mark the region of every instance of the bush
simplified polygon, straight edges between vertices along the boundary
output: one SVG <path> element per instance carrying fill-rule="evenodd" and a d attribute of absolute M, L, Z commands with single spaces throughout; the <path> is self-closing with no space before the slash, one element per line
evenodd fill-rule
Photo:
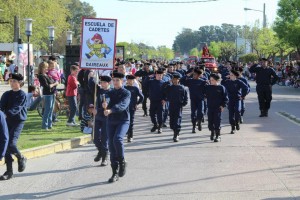
<path fill-rule="evenodd" d="M 258 55 L 253 53 L 248 53 L 250 54 L 245 54 L 239 57 L 240 61 L 243 62 L 253 62 L 258 60 L 259 59 Z"/>

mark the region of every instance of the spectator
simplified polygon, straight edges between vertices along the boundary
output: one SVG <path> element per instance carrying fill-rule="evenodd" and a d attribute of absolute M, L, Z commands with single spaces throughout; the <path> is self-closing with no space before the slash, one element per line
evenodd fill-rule
<path fill-rule="evenodd" d="M 68 99 L 70 111 L 69 118 L 66 124 L 68 126 L 78 126 L 75 121 L 75 116 L 77 108 L 77 91 L 79 83 L 77 80 L 77 76 L 79 69 L 79 67 L 74 65 L 72 65 L 70 69 L 71 71 L 71 73 L 68 78 L 67 86 L 66 95 Z"/>
<path fill-rule="evenodd" d="M 48 71 L 47 75 L 51 78 L 56 82 L 60 82 L 60 74 L 58 70 L 57 70 L 55 66 L 57 65 L 56 62 L 49 60 L 48 63 Z"/>
<path fill-rule="evenodd" d="M 91 134 L 93 130 L 93 115 L 94 105 L 92 104 L 91 103 L 88 107 L 87 113 L 84 115 L 82 119 L 80 124 L 81 128 L 81 131 L 86 134 Z"/>
<path fill-rule="evenodd" d="M 56 82 L 51 78 L 47 75 L 48 69 L 48 64 L 47 62 L 43 62 L 41 63 L 40 64 L 38 70 L 39 75 L 38 76 L 40 84 L 42 88 L 43 97 L 44 105 L 44 110 L 42 124 L 42 129 L 47 130 L 52 129 L 52 119 L 54 104 L 54 95 L 55 87 L 59 84 Z"/>
<path fill-rule="evenodd" d="M 34 86 L 29 86 L 28 90 L 29 90 L 26 97 L 27 97 L 27 109 L 28 111 L 32 111 L 36 109 L 39 103 L 41 102 L 42 98 L 40 94 L 40 90 Z"/>
<path fill-rule="evenodd" d="M 18 73 L 18 69 L 14 63 L 13 65 L 13 60 L 8 60 L 6 65 L 7 65 L 9 73 L 13 74 L 14 73 Z"/>

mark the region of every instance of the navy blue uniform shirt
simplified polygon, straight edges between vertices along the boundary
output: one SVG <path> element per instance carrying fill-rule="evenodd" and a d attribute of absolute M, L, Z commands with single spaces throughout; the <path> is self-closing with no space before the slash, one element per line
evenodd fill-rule
<path fill-rule="evenodd" d="M 136 106 L 141 103 L 143 102 L 144 97 L 140 90 L 137 87 L 133 86 L 125 86 L 124 88 L 131 92 L 131 98 L 129 108 L 131 110 L 136 110 Z"/>
<path fill-rule="evenodd" d="M 223 87 L 224 85 L 226 89 L 228 94 L 229 99 L 234 99 L 239 100 L 241 96 L 242 97 L 244 98 L 247 94 L 248 90 L 248 86 L 242 81 L 238 79 L 234 80 L 234 81 L 229 79 L 222 82 Z"/>
<path fill-rule="evenodd" d="M 275 70 L 269 67 L 264 68 L 258 65 L 254 65 L 250 67 L 249 71 L 252 73 L 256 73 L 256 81 L 257 85 L 273 85 L 277 82 L 278 78 L 277 74 L 276 74 Z"/>
<path fill-rule="evenodd" d="M 221 107 L 219 106 L 226 107 L 228 103 L 228 95 L 225 87 L 221 85 L 207 85 L 205 88 L 205 95 L 207 99 L 207 104 L 208 108 L 215 109 Z"/>
<path fill-rule="evenodd" d="M 8 129 L 4 113 L 1 110 L 0 113 L 0 161 L 5 155 L 9 139 L 9 136 Z"/>
<path fill-rule="evenodd" d="M 16 122 L 25 121 L 27 118 L 27 101 L 26 94 L 23 90 L 15 91 L 11 90 L 4 93 L 1 98 L 0 105 L 0 110 L 2 110 L 6 116 L 7 117 L 7 121 L 12 121 Z"/>
<path fill-rule="evenodd" d="M 113 89 L 107 93 L 107 94 L 110 99 L 109 103 L 108 104 L 108 108 L 106 109 L 110 109 L 113 112 L 109 115 L 108 116 L 108 121 L 118 122 L 119 121 L 129 121 L 130 117 L 129 112 L 129 107 L 131 95 L 129 91 L 123 87 L 119 89 Z"/>
<path fill-rule="evenodd" d="M 206 84 L 207 86 L 207 82 L 205 80 L 201 79 L 197 79 L 189 78 L 185 76 L 181 79 L 181 83 L 189 88 L 190 95 L 190 99 L 193 100 L 199 99 L 203 100 L 204 98 L 204 89 Z"/>
<path fill-rule="evenodd" d="M 188 101 L 187 95 L 187 91 L 185 89 L 182 85 L 168 85 L 165 89 L 164 95 L 165 94 L 164 100 L 170 101 L 169 102 L 171 107 L 174 106 L 180 108 L 187 105 Z"/>
<path fill-rule="evenodd" d="M 145 85 L 148 89 L 149 93 L 149 97 L 150 101 L 161 101 L 163 98 L 163 92 L 165 85 L 166 87 L 166 82 L 162 80 L 151 79 L 147 78 L 145 81 Z"/>

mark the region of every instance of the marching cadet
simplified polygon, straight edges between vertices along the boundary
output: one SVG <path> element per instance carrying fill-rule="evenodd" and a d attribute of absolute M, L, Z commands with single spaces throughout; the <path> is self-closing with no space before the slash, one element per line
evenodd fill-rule
<path fill-rule="evenodd" d="M 227 92 L 225 87 L 219 84 L 221 79 L 219 74 L 214 73 L 210 75 L 210 85 L 207 85 L 205 89 L 205 95 L 207 99 L 208 113 L 208 127 L 211 132 L 210 140 L 215 140 L 213 142 L 217 142 L 221 141 L 220 133 L 221 129 L 221 114 L 226 106 L 228 102 L 228 97 Z M 214 135 L 216 136 L 215 139 L 214 139 Z"/>
<path fill-rule="evenodd" d="M 230 73 L 230 79 L 228 79 L 224 81 L 222 81 L 222 85 L 226 88 L 228 94 L 229 100 L 228 106 L 229 114 L 229 121 L 231 125 L 231 134 L 235 134 L 235 130 L 240 130 L 240 126 L 241 108 L 241 100 L 245 98 L 249 89 L 247 85 L 245 83 L 238 79 L 239 74 L 236 70 L 231 70 Z"/>
<path fill-rule="evenodd" d="M 130 119 L 130 123 L 129 128 L 127 134 L 127 138 L 128 142 L 132 142 L 133 138 L 133 132 L 134 118 L 135 112 L 137 108 L 138 105 L 143 102 L 144 98 L 144 97 L 139 89 L 133 85 L 136 78 L 136 77 L 132 75 L 128 75 L 126 76 L 127 80 L 127 86 L 123 87 L 132 93 L 131 94 L 131 98 L 129 107 Z"/>
<path fill-rule="evenodd" d="M 179 135 L 181 128 L 182 112 L 182 108 L 187 105 L 188 101 L 187 92 L 183 86 L 179 84 L 180 79 L 181 75 L 178 72 L 174 73 L 173 72 L 172 85 L 167 85 L 164 92 L 165 96 L 164 100 L 168 100 L 169 102 L 170 125 L 170 127 L 173 131 L 174 132 L 173 139 L 174 143 L 179 141 Z"/>
<path fill-rule="evenodd" d="M 126 172 L 127 163 L 125 160 L 123 139 L 127 132 L 129 127 L 130 122 L 129 107 L 131 95 L 129 91 L 124 88 L 123 85 L 124 74 L 116 72 L 112 74 L 113 79 L 113 83 L 114 89 L 108 92 L 107 94 L 110 99 L 109 103 L 105 102 L 104 101 L 102 105 L 104 109 L 104 115 L 107 116 L 107 131 L 110 156 L 112 172 L 112 177 L 107 181 L 110 183 L 118 181 L 119 177 L 123 177 Z"/>
<path fill-rule="evenodd" d="M 155 79 L 149 79 L 153 77 L 152 76 L 147 78 L 145 81 L 145 87 L 148 88 L 149 92 L 150 106 L 150 112 L 151 122 L 153 123 L 153 127 L 150 132 L 155 132 L 157 129 L 159 134 L 162 133 L 163 117 L 163 89 L 165 85 L 166 82 L 162 80 L 163 78 L 163 73 L 165 73 L 161 70 L 157 70 L 155 73 Z"/>
<path fill-rule="evenodd" d="M 258 97 L 259 104 L 259 108 L 261 112 L 262 113 L 258 116 L 261 117 L 268 117 L 268 110 L 270 109 L 270 105 L 272 100 L 272 86 L 277 82 L 278 78 L 277 74 L 276 73 L 273 69 L 268 66 L 268 61 L 266 58 L 262 58 L 262 65 L 254 65 L 249 68 L 250 73 L 256 73 L 256 82 L 257 84 L 256 89 Z"/>
<path fill-rule="evenodd" d="M 202 73 L 203 75 L 203 70 L 199 69 L 200 68 L 195 68 L 194 71 L 188 74 L 181 79 L 181 83 L 189 88 L 190 95 L 191 113 L 191 119 L 193 127 L 192 128 L 192 133 L 196 133 L 196 124 L 197 122 L 198 130 L 201 131 L 202 129 L 202 124 L 201 124 L 204 114 L 204 93 L 205 87 L 207 84 L 206 80 L 201 79 Z M 190 74 L 193 74 L 193 78 L 189 78 Z"/>
<path fill-rule="evenodd" d="M 246 78 L 245 79 L 242 73 L 243 72 L 243 68 L 241 67 L 239 68 L 238 69 L 239 74 L 238 79 L 242 81 L 246 84 L 248 88 L 247 95 L 249 94 L 250 90 L 250 86 Z M 244 121 L 243 117 L 245 112 L 245 102 L 243 98 L 241 101 L 241 112 L 240 123 L 242 124 Z"/>
<path fill-rule="evenodd" d="M 20 152 L 17 147 L 17 143 L 20 135 L 24 126 L 25 121 L 27 118 L 27 100 L 25 92 L 20 89 L 24 84 L 23 80 L 23 76 L 20 74 L 11 74 L 10 85 L 12 90 L 5 92 L 2 96 L 0 103 L 0 110 L 2 110 L 6 116 L 6 120 L 9 133 L 9 141 L 7 149 L 5 156 L 5 161 L 7 170 L 0 178 L 0 180 L 10 180 L 13 176 L 13 169 L 12 165 L 13 161 L 12 155 L 16 156 L 18 160 L 18 171 L 23 172 L 26 167 L 26 163 L 27 159 Z"/>
<path fill-rule="evenodd" d="M 106 128 L 107 130 L 107 118 L 104 114 L 105 109 L 103 108 L 102 103 L 106 102 L 107 104 L 109 101 L 108 92 L 112 91 L 111 90 L 110 87 L 111 77 L 107 76 L 101 76 L 100 79 L 100 83 L 101 87 L 98 86 L 97 91 L 96 110 L 94 110 L 95 122 L 94 139 L 94 143 L 98 150 L 98 152 L 95 158 L 94 159 L 95 162 L 99 162 L 101 159 L 101 166 L 107 166 L 108 164 L 108 138 Z M 93 87 L 90 83 L 90 87 L 93 89 L 94 85 Z M 95 82 L 91 84 L 95 85 Z"/>
<path fill-rule="evenodd" d="M 149 92 L 147 87 L 145 87 L 144 81 L 145 81 L 147 77 L 154 74 L 154 73 L 151 69 L 150 71 L 150 66 L 151 64 L 147 62 L 146 64 L 145 62 L 143 69 L 136 72 L 135 75 L 137 77 L 141 77 L 142 79 L 142 91 L 144 98 L 142 105 L 142 108 L 144 112 L 144 115 L 142 116 L 148 116 L 147 100 L 149 97 Z"/>
<path fill-rule="evenodd" d="M 7 148 L 9 139 L 8 126 L 7 128 L 6 118 L 3 112 L 0 109 L 0 162 L 5 155 Z"/>

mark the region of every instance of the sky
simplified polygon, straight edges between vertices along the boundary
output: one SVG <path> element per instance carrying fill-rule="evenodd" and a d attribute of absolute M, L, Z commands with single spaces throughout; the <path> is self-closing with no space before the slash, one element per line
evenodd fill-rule
<path fill-rule="evenodd" d="M 262 25 L 263 13 L 255 11 L 244 11 L 245 7 L 263 11 L 263 2 L 266 6 L 267 25 L 271 26 L 276 17 L 277 7 L 278 0 L 219 0 L 210 2 L 206 2 L 187 4 L 159 4 L 133 3 L 115 0 L 84 0 L 93 6 L 98 18 L 109 18 L 118 20 L 117 35 L 117 42 L 133 42 L 137 43 L 141 42 L 154 47 L 165 45 L 171 49 L 176 36 L 181 32 L 183 28 L 189 28 L 196 31 L 200 26 L 211 25 L 215 25 L 219 26 L 223 23 L 238 25 L 246 25 L 253 26 L 256 20 L 259 20 Z M 147 0 L 150 1 L 192 1 L 190 0 Z"/>

